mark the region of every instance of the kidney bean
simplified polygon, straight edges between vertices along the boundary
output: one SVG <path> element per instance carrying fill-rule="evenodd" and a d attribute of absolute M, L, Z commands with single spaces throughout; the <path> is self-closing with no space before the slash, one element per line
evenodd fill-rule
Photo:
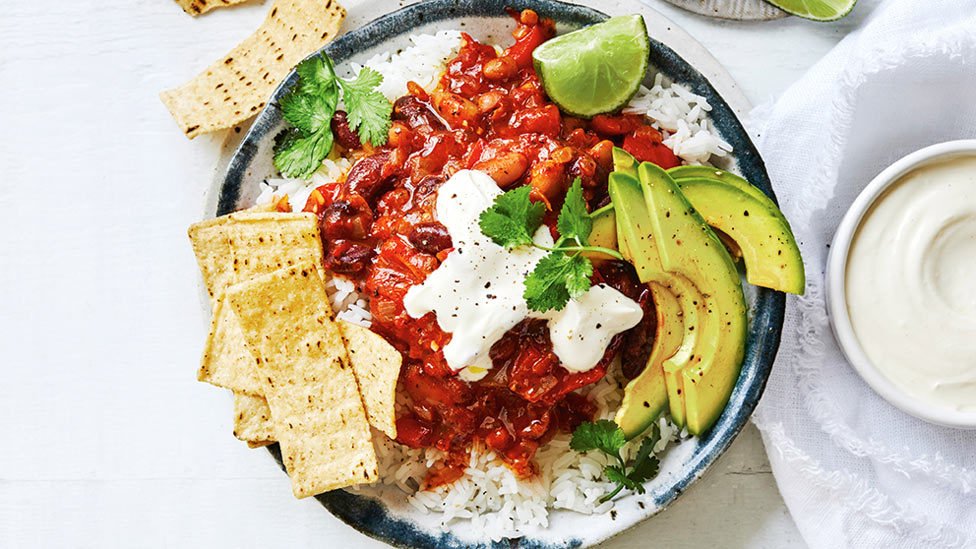
<path fill-rule="evenodd" d="M 418 182 L 414 192 L 414 201 L 419 202 L 425 198 L 435 193 L 438 188 L 445 182 L 445 177 L 438 175 L 426 175 Z"/>
<path fill-rule="evenodd" d="M 333 243 L 325 262 L 330 271 L 347 274 L 362 272 L 369 264 L 376 253 L 374 249 L 366 246 L 348 241 L 337 241 Z"/>
<path fill-rule="evenodd" d="M 391 126 L 388 132 L 388 146 L 395 148 L 409 146 L 412 142 L 414 138 L 414 134 L 404 122 L 400 121 L 396 121 L 391 124 Z"/>
<path fill-rule="evenodd" d="M 589 149 L 587 152 L 597 163 L 602 168 L 607 171 L 611 171 L 613 167 L 612 150 L 614 145 L 612 141 L 608 140 L 601 140 Z"/>
<path fill-rule="evenodd" d="M 432 428 L 426 424 L 409 415 L 400 417 L 396 420 L 397 432 L 397 441 L 412 448 L 420 448 L 426 446 L 430 438 L 434 434 Z"/>
<path fill-rule="evenodd" d="M 346 239 L 362 239 L 367 236 L 373 221 L 372 213 L 368 205 L 362 197 L 357 195 L 350 195 L 349 199 L 336 201 L 324 208 L 319 221 L 321 234 L 325 240 Z"/>
<path fill-rule="evenodd" d="M 618 136 L 626 134 L 640 127 L 643 123 L 643 117 L 638 115 L 615 114 L 607 115 L 601 114 L 592 118 L 590 122 L 590 128 L 594 131 L 603 136 Z"/>
<path fill-rule="evenodd" d="M 411 231 L 408 236 L 408 240 L 419 250 L 430 254 L 435 255 L 442 250 L 453 247 L 453 243 L 450 235 L 446 227 L 440 223 L 436 222 L 424 222 L 416 225 Z"/>
<path fill-rule="evenodd" d="M 435 130 L 442 131 L 446 129 L 441 121 L 430 109 L 428 105 L 415 97 L 409 95 L 398 98 L 394 104 L 392 116 L 393 120 L 398 120 L 406 122 L 410 128 L 415 128 L 426 125 Z"/>
<path fill-rule="evenodd" d="M 341 110 L 335 112 L 330 124 L 336 142 L 343 147 L 350 150 L 356 150 L 361 148 L 362 144 L 358 134 L 352 130 L 349 124 L 347 113 Z"/>
<path fill-rule="evenodd" d="M 390 177 L 384 177 L 383 170 L 384 166 L 391 158 L 391 152 L 385 151 L 361 158 L 350 170 L 345 183 L 345 187 L 348 192 L 358 194 L 369 201 L 379 195 L 385 188 L 390 181 Z"/>

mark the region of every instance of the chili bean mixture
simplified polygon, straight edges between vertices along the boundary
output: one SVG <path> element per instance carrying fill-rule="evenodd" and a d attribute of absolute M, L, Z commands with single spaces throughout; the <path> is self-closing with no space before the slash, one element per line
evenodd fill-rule
<path fill-rule="evenodd" d="M 464 382 L 448 367 L 441 350 L 451 337 L 439 328 L 433 313 L 415 320 L 404 311 L 403 298 L 410 287 L 423 282 L 452 251 L 451 236 L 435 217 L 437 187 L 459 170 L 474 169 L 488 173 L 503 190 L 529 184 L 532 198 L 547 205 L 545 221 L 555 236 L 556 217 L 570 183 L 579 177 L 591 210 L 609 202 L 606 179 L 612 168 L 611 148 L 620 145 L 641 161 L 652 161 L 667 169 L 680 163 L 656 131 L 638 115 L 600 115 L 589 121 L 564 115 L 547 97 L 532 65 L 532 50 L 555 35 L 554 23 L 529 10 L 510 13 L 517 21 L 514 44 L 502 53 L 464 34 L 460 50 L 430 94 L 414 82 L 408 83 L 408 94 L 395 100 L 388 144 L 377 148 L 361 144 L 340 110 L 331 122 L 337 143 L 356 161 L 344 180 L 323 185 L 312 193 L 304 210 L 318 214 L 328 269 L 354 281 L 371 298 L 372 328 L 401 350 L 404 358 L 399 390 L 408 394 L 409 405 L 397 420 L 398 441 L 412 447 L 437 447 L 449 456 L 430 470 L 426 482 L 428 488 L 458 479 L 467 463 L 468 448 L 475 439 L 485 442 L 522 478 L 536 473 L 532 455 L 558 431 L 567 432 L 594 416 L 595 406 L 573 391 L 602 379 L 611 360 L 621 354 L 625 376 L 634 377 L 643 367 L 652 342 L 655 319 L 650 294 L 627 262 L 605 261 L 595 264 L 594 282 L 605 282 L 641 304 L 646 313 L 640 325 L 614 338 L 599 363 L 589 371 L 573 374 L 562 367 L 553 351 L 545 321 L 527 319 L 508 332 L 489 351 L 494 367 L 480 382 Z"/>

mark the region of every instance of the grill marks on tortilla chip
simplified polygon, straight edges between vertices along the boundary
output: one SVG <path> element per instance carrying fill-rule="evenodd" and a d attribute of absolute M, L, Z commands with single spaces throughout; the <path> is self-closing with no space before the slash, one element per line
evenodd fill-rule
<path fill-rule="evenodd" d="M 263 384 L 240 330 L 239 322 L 232 309 L 222 304 L 221 295 L 232 284 L 270 273 L 280 268 L 303 263 L 310 263 L 322 267 L 322 249 L 315 214 L 270 212 L 259 206 L 253 209 L 194 224 L 188 231 L 208 291 L 212 299 L 213 319 L 198 373 L 198 379 L 239 393 L 263 395 Z"/>
<path fill-rule="evenodd" d="M 186 13 L 195 16 L 205 13 L 215 8 L 237 4 L 247 0 L 175 0 Z"/>
<path fill-rule="evenodd" d="M 239 318 L 243 334 L 265 380 L 265 392 L 275 433 L 281 446 L 283 461 L 291 477 L 294 495 L 301 498 L 344 486 L 375 481 L 378 477 L 377 463 L 370 432 L 352 368 L 346 364 L 346 350 L 338 327 L 332 320 L 326 292 L 315 264 L 305 263 L 237 284 L 228 289 L 225 297 Z"/>
<path fill-rule="evenodd" d="M 318 267 L 321 273 L 322 252 L 318 226 L 315 215 L 310 213 L 287 213 L 252 211 L 244 211 L 197 223 L 191 226 L 188 233 L 209 294 L 213 298 L 232 284 L 303 262 L 310 262 Z"/>
<path fill-rule="evenodd" d="M 379 336 L 360 326 L 335 321 L 324 287 L 325 274 L 317 220 L 313 214 L 277 212 L 273 203 L 193 225 L 188 232 L 213 304 L 213 318 L 197 378 L 234 391 L 234 434 L 253 448 L 279 441 L 296 497 L 305 497 L 335 488 L 379 480 L 369 424 L 395 438 L 395 388 L 402 360 L 400 353 Z"/>
<path fill-rule="evenodd" d="M 234 435 L 241 440 L 253 444 L 271 443 L 275 441 L 275 435 L 273 425 L 271 421 L 271 413 L 265 398 L 258 396 L 234 393 Z"/>
<path fill-rule="evenodd" d="M 347 11 L 335 0 L 276 0 L 272 5 L 269 15 L 257 31 L 197 76 L 177 88 L 161 92 L 160 98 L 189 139 L 206 132 L 230 127 L 257 114 L 273 90 L 293 66 L 336 36 Z M 189 4 L 200 3 L 202 0 L 179 0 Z M 207 0 L 208 3 L 216 3 L 222 0 Z"/>
<path fill-rule="evenodd" d="M 402 356 L 399 351 L 377 334 L 364 327 L 345 321 L 338 322 L 349 356 L 349 360 L 357 380 L 369 423 L 386 434 L 390 439 L 396 439 L 397 434 L 395 416 L 395 390 L 402 362 Z"/>

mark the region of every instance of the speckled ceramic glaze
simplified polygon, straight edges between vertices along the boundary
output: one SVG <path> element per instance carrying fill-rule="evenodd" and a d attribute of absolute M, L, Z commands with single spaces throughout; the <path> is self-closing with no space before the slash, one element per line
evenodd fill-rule
<path fill-rule="evenodd" d="M 728 19 L 750 21 L 759 21 L 777 19 L 785 17 L 789 14 L 762 0 L 665 0 L 670 3 L 692 12 L 708 16 Z"/>
<path fill-rule="evenodd" d="M 338 490 L 318 496 L 318 500 L 337 517 L 366 534 L 396 546 L 424 548 L 508 548 L 512 547 L 539 548 L 586 547 L 607 539 L 667 507 L 725 451 L 746 422 L 762 392 L 779 344 L 785 301 L 783 293 L 746 286 L 751 318 L 743 368 L 726 411 L 707 435 L 670 447 L 662 458 L 661 474 L 646 484 L 646 494 L 619 497 L 613 512 L 601 515 L 582 515 L 567 511 L 552 511 L 548 528 L 527 530 L 525 537 L 497 542 L 469 537 L 462 521 L 442 530 L 435 515 L 423 515 L 404 502 L 403 494 L 394 488 L 369 496 Z M 604 20 L 607 15 L 590 8 L 548 0 L 436 0 L 404 7 L 340 37 L 323 49 L 342 70 L 351 61 L 361 62 L 377 52 L 395 50 L 407 44 L 407 35 L 449 28 L 463 29 L 478 39 L 501 43 L 508 41 L 513 24 L 503 8 L 530 9 L 555 20 L 560 33 Z M 772 197 L 773 193 L 762 160 L 737 118 L 707 80 L 668 46 L 651 39 L 649 80 L 657 71 L 708 99 L 713 108 L 710 118 L 735 152 L 721 167 L 738 172 Z M 252 205 L 259 192 L 259 182 L 275 173 L 270 156 L 274 137 L 283 126 L 277 100 L 298 80 L 293 71 L 275 92 L 235 152 L 219 190 L 215 214 L 221 215 Z M 277 445 L 268 448 L 280 463 Z"/>

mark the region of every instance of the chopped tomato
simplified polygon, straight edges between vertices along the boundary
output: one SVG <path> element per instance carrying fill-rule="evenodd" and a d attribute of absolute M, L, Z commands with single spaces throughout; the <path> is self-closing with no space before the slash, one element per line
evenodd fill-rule
<path fill-rule="evenodd" d="M 623 141 L 622 148 L 631 154 L 639 161 L 653 162 L 665 170 L 680 165 L 680 161 L 672 151 L 663 143 L 661 133 L 649 126 L 644 125 L 628 133 Z"/>

